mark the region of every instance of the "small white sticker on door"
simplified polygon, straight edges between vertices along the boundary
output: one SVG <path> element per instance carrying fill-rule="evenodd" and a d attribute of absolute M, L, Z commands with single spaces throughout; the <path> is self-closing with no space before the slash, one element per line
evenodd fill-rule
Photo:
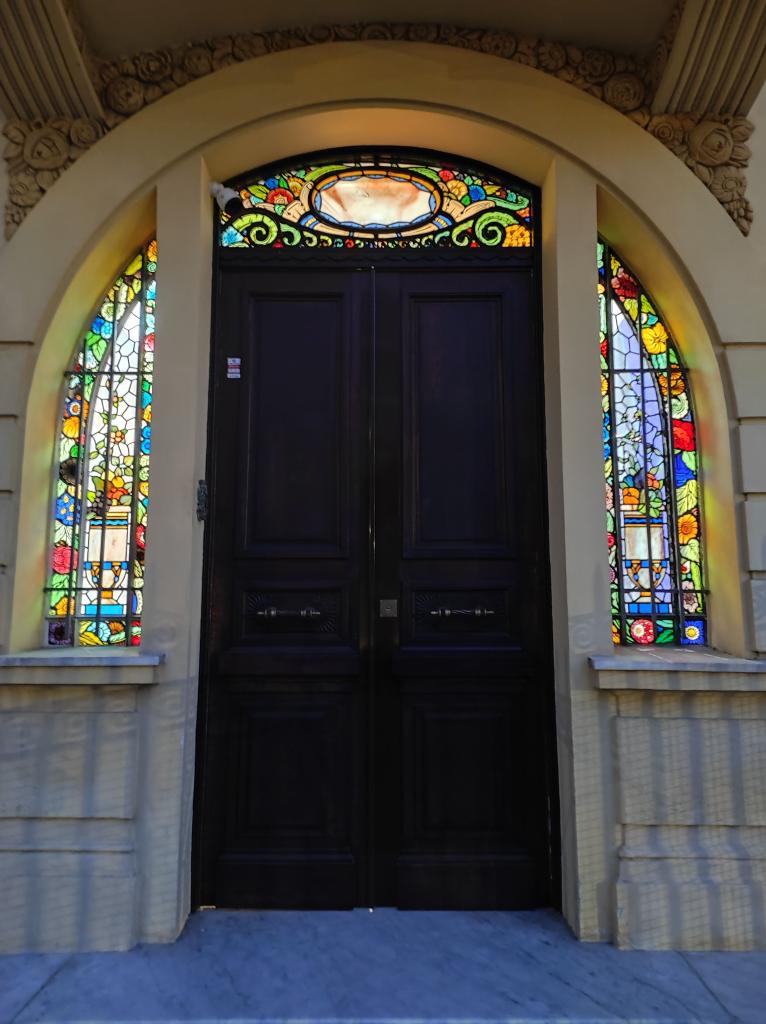
<path fill-rule="evenodd" d="M 227 357 L 227 379 L 241 379 L 241 358 L 237 357 Z"/>

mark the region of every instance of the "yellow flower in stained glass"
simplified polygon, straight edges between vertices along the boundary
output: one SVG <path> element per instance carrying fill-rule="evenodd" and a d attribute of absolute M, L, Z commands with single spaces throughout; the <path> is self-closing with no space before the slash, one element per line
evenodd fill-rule
<path fill-rule="evenodd" d="M 642 330 L 642 338 L 645 346 L 648 352 L 653 355 L 659 354 L 665 352 L 667 348 L 668 335 L 663 325 L 659 322 L 650 327 L 644 327 Z"/>
<path fill-rule="evenodd" d="M 681 545 L 685 544 L 689 541 L 697 537 L 699 530 L 697 517 L 688 513 L 679 517 L 678 524 L 678 538 Z"/>
<path fill-rule="evenodd" d="M 80 418 L 77 416 L 70 416 L 63 420 L 62 427 L 62 431 L 68 438 L 75 438 L 79 436 L 80 432 Z"/>
<path fill-rule="evenodd" d="M 506 226 L 505 235 L 503 242 L 503 247 L 527 247 L 531 245 L 531 236 L 529 230 L 523 225 L 518 224 Z"/>
<path fill-rule="evenodd" d="M 447 182 L 446 186 L 448 190 L 458 201 L 468 194 L 468 187 L 465 182 L 457 178 L 453 178 Z"/>
<path fill-rule="evenodd" d="M 670 392 L 673 396 L 682 394 L 685 390 L 686 386 L 681 371 L 671 371 L 670 376 L 670 381 L 668 382 L 668 376 L 663 372 L 659 372 L 656 379 L 664 398 L 667 398 L 668 392 L 668 383 L 670 384 Z"/>

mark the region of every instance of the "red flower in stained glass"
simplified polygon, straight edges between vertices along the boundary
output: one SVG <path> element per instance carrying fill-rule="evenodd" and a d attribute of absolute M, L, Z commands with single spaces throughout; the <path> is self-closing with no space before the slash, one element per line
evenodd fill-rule
<path fill-rule="evenodd" d="M 69 573 L 76 564 L 76 554 L 70 546 L 55 546 L 52 552 L 52 568 L 54 572 L 62 574 Z"/>
<path fill-rule="evenodd" d="M 146 335 L 145 346 L 148 351 L 154 351 L 155 340 L 155 336 L 154 332 L 152 332 Z"/>
<path fill-rule="evenodd" d="M 138 549 L 145 549 L 145 525 L 139 525 L 136 529 L 136 542 Z"/>
<path fill-rule="evenodd" d="M 286 205 L 292 202 L 294 198 L 293 194 L 288 190 L 284 188 L 274 188 L 267 194 L 267 202 L 276 205 Z"/>
<path fill-rule="evenodd" d="M 438 172 L 440 179 L 446 182 L 454 178 L 454 174 L 451 170 L 443 169 Z"/>
<path fill-rule="evenodd" d="M 640 644 L 652 644 L 655 638 L 655 631 L 653 622 L 649 619 L 637 619 L 630 625 L 630 632 L 633 639 Z"/>
<path fill-rule="evenodd" d="M 673 420 L 672 422 L 674 447 L 679 450 L 686 451 L 694 451 L 696 446 L 695 441 L 694 424 L 690 421 L 685 421 Z"/>
<path fill-rule="evenodd" d="M 601 342 L 600 347 L 601 355 L 605 358 L 607 357 L 608 347 L 608 343 L 605 337 Z"/>
<path fill-rule="evenodd" d="M 612 288 L 619 297 L 623 299 L 636 298 L 638 295 L 638 288 L 636 283 L 630 275 L 621 267 L 617 274 L 612 280 Z"/>

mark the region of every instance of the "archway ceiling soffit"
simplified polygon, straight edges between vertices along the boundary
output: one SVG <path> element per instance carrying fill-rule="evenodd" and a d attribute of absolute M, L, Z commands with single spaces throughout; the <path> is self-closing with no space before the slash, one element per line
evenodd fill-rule
<path fill-rule="evenodd" d="M 656 45 L 653 59 L 647 60 L 594 48 L 518 35 L 503 29 L 480 29 L 442 23 L 354 23 L 240 33 L 110 60 L 96 58 L 81 27 L 68 11 L 70 33 L 51 32 L 65 11 L 64 0 L 16 0 L 15 4 L 0 11 L 0 59 L 4 49 L 13 48 L 16 67 L 32 64 L 36 89 L 19 89 L 19 77 L 8 73 L 9 61 L 0 60 L 0 102 L 11 117 L 3 129 L 8 141 L 4 154 L 9 167 L 9 188 L 6 206 L 6 237 L 11 236 L 29 212 L 64 171 L 105 134 L 122 121 L 188 83 L 227 66 L 275 52 L 322 43 L 367 40 L 404 40 L 467 48 L 536 68 L 594 96 L 643 127 L 679 157 L 713 193 L 745 235 L 749 231 L 753 212 L 745 194 L 751 123 L 737 110 L 681 112 L 657 110 L 658 96 L 676 104 L 689 95 L 700 97 L 699 73 L 690 68 L 692 49 L 698 65 L 705 40 L 721 45 L 709 6 L 720 7 L 720 0 L 687 0 L 676 5 Z M 747 68 L 737 87 L 729 68 L 726 93 L 743 103 L 761 72 L 766 72 L 766 0 L 727 0 L 725 7 L 761 8 L 761 51 L 749 40 Z M 43 82 L 45 65 L 39 54 L 49 52 L 59 39 L 58 63 L 73 67 L 69 77 L 81 86 L 64 94 L 56 73 Z M 683 40 L 688 60 L 680 58 L 673 41 Z M 707 98 L 721 107 L 722 89 Z M 55 116 L 50 116 L 50 101 L 60 104 Z M 23 19 L 23 33 L 10 22 Z M 742 29 L 741 17 L 732 23 Z"/>

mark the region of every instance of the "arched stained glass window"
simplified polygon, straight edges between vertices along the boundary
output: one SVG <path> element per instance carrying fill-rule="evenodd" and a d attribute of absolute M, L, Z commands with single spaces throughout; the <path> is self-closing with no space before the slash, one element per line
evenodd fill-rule
<path fill-rule="evenodd" d="M 66 374 L 57 457 L 50 566 L 47 588 L 47 643 L 54 645 L 140 645 L 150 458 L 157 249 L 154 239 L 129 262 L 102 300 Z"/>
<path fill-rule="evenodd" d="M 616 643 L 705 644 L 706 630 L 698 451 L 692 401 L 686 374 L 668 331 L 653 302 L 619 256 L 604 242 L 599 240 L 598 251 L 604 451 L 613 626 L 613 638 Z"/>
<path fill-rule="evenodd" d="M 222 247 L 231 248 L 276 248 L 315 247 L 344 249 L 422 249 L 430 247 L 500 249 L 532 246 L 532 198 L 514 187 L 509 178 L 502 182 L 484 171 L 436 161 L 426 155 L 395 158 L 376 153 L 341 160 L 336 156 L 277 170 L 247 181 L 227 193 L 220 221 Z"/>

